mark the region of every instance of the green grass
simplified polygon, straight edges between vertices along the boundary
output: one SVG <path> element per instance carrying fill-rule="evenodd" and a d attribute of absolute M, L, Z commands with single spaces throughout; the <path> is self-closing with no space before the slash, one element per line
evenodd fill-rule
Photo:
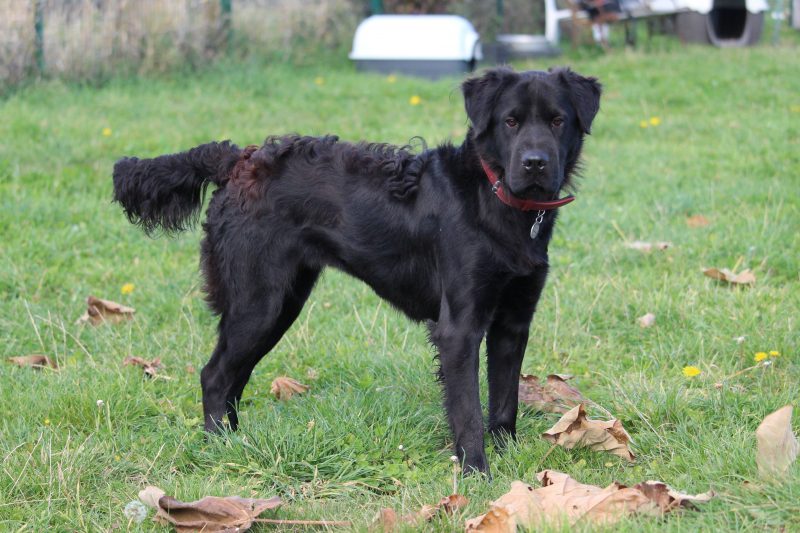
<path fill-rule="evenodd" d="M 198 231 L 152 241 L 128 223 L 111 200 L 111 167 L 121 155 L 155 156 L 223 137 L 244 145 L 287 131 L 404 143 L 416 134 L 433 144 L 449 138 L 460 141 L 467 129 L 457 79 L 430 82 L 358 74 L 345 64 L 314 68 L 233 64 L 213 67 L 200 75 L 114 81 L 98 89 L 47 81 L 0 100 L 0 355 L 44 353 L 56 358 L 62 370 L 37 372 L 0 363 L 0 530 L 36 531 L 158 530 L 151 522 L 129 526 L 121 510 L 145 485 L 153 484 L 186 501 L 210 494 L 279 495 L 287 501 L 276 517 L 351 520 L 362 530 L 383 505 L 406 512 L 451 493 L 450 439 L 425 331 L 382 303 L 366 286 L 332 270 L 326 273 L 295 326 L 256 370 L 244 397 L 241 431 L 229 438 L 204 439 L 198 373 L 214 345 L 215 321 L 201 300 L 197 262 Z M 458 530 L 517 479 L 533 482 L 536 471 L 551 467 L 593 484 L 659 479 L 689 493 L 715 489 L 720 496 L 697 512 L 622 523 L 623 531 L 800 529 L 800 477 L 797 465 L 784 483 L 757 483 L 754 430 L 766 413 L 798 399 L 800 376 L 798 336 L 800 221 L 800 56 L 796 42 L 781 48 L 728 49 L 678 48 L 560 58 L 582 73 L 597 75 L 606 86 L 602 109 L 587 145 L 578 201 L 564 209 L 551 247 L 552 273 L 533 324 L 524 370 L 530 373 L 572 373 L 583 392 L 618 416 L 633 435 L 638 460 L 633 466 L 595 452 L 552 450 L 539 436 L 556 418 L 521 410 L 518 443 L 502 455 L 489 450 L 494 480 L 462 479 L 458 489 L 472 501 L 462 515 L 433 522 L 437 530 Z M 135 322 L 99 328 L 76 326 L 88 294 L 117 300 L 138 309 Z M 759 279 L 753 288 L 730 288 L 701 275 L 702 266 L 752 268 Z M 271 399 L 269 383 L 281 374 L 312 384 L 311 392 L 283 403 Z M 129 355 L 163 359 L 169 380 L 149 380 L 121 361 Z M 623 238 L 672 241 L 671 250 L 644 254 L 626 248 Z M 780 350 L 772 365 L 723 380 L 752 364 L 754 351 Z M 691 214 L 705 214 L 711 225 L 690 230 L 684 220 Z M 650 311 L 657 315 L 656 327 L 640 330 L 635 319 Z M 704 373 L 690 381 L 680 373 L 684 365 L 697 365 Z M 641 129 L 640 121 L 659 116 L 661 125 Z M 132 295 L 119 294 L 124 283 L 136 284 Z M 554 63 L 540 61 L 519 67 L 544 68 Z M 423 99 L 419 106 L 408 105 L 414 93 Z"/>

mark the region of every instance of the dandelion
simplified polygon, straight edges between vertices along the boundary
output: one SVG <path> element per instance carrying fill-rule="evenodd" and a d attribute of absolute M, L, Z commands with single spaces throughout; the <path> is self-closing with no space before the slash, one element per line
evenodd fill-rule
<path fill-rule="evenodd" d="M 319 86 L 323 85 L 325 83 L 325 79 L 322 77 L 319 76 L 314 79 L 314 83 Z"/>
<path fill-rule="evenodd" d="M 413 106 L 416 106 L 420 104 L 422 100 L 420 99 L 422 98 L 417 95 L 412 95 L 409 100 L 409 104 Z"/>
<path fill-rule="evenodd" d="M 104 405 L 104 401 L 102 399 L 98 399 L 96 402 L 96 404 L 98 408 L 102 408 Z"/>
<path fill-rule="evenodd" d="M 403 451 L 404 449 L 404 447 L 401 443 L 398 447 L 398 450 Z"/>
<path fill-rule="evenodd" d="M 391 84 L 391 83 L 395 83 L 397 81 L 397 77 L 394 75 L 389 75 L 388 77 L 387 75 L 386 81 Z"/>
<path fill-rule="evenodd" d="M 44 420 L 44 424 L 45 426 L 49 426 L 51 423 L 50 419 L 49 418 L 45 418 Z"/>
<path fill-rule="evenodd" d="M 649 124 L 647 120 L 641 120 L 639 124 L 640 128 L 644 129 L 648 128 Z"/>
<path fill-rule="evenodd" d="M 102 130 L 102 135 L 105 137 L 110 137 L 112 134 L 112 132 L 111 128 L 107 127 L 104 127 Z"/>
<path fill-rule="evenodd" d="M 148 511 L 147 507 L 141 502 L 137 500 L 130 501 L 124 508 L 123 513 L 127 519 L 140 525 L 145 519 L 147 517 Z"/>
<path fill-rule="evenodd" d="M 697 376 L 701 374 L 702 370 L 695 366 L 685 366 L 682 370 L 683 375 L 688 378 L 692 378 Z"/>
<path fill-rule="evenodd" d="M 450 461 L 454 463 L 458 463 L 459 461 L 457 456 L 456 455 L 452 455 L 450 458 Z"/>
<path fill-rule="evenodd" d="M 756 352 L 754 356 L 754 361 L 756 362 L 760 362 L 768 358 L 769 357 L 767 353 L 765 352 Z"/>
<path fill-rule="evenodd" d="M 650 126 L 651 125 L 655 127 L 660 125 L 661 124 L 661 120 L 660 117 L 656 116 L 654 116 L 649 119 Z"/>
<path fill-rule="evenodd" d="M 774 351 L 770 351 L 769 354 L 770 357 L 778 357 L 781 355 L 779 351 L 778 351 L 772 350 Z"/>
<path fill-rule="evenodd" d="M 796 113 L 800 113 L 800 105 L 791 105 L 790 107 L 790 111 Z"/>
<path fill-rule="evenodd" d="M 123 295 L 127 295 L 132 293 L 133 292 L 135 288 L 134 284 L 130 283 L 125 283 L 121 288 L 121 292 Z"/>
<path fill-rule="evenodd" d="M 741 344 L 745 342 L 746 338 L 746 336 L 739 336 L 732 339 L 738 344 Z"/>

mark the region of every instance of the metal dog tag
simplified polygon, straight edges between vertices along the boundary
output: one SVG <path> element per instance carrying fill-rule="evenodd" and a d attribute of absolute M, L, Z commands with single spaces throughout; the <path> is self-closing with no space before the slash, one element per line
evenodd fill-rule
<path fill-rule="evenodd" d="M 545 212 L 544 210 L 539 210 L 536 218 L 531 228 L 530 233 L 530 238 L 535 240 L 538 235 L 540 228 L 541 223 L 542 223 Z"/>

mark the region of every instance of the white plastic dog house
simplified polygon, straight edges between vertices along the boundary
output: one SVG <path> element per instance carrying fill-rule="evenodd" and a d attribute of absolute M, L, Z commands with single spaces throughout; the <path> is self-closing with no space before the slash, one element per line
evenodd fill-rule
<path fill-rule="evenodd" d="M 374 15 L 362 21 L 355 33 L 352 50 L 349 56 L 360 70 L 388 73 L 398 73 L 432 78 L 465 73 L 473 70 L 477 61 L 483 59 L 479 36 L 470 22 L 463 17 L 447 15 Z"/>

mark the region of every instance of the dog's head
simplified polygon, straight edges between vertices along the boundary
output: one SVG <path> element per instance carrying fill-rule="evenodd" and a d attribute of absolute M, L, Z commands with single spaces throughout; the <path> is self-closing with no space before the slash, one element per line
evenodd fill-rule
<path fill-rule="evenodd" d="M 592 122 L 599 109 L 601 87 L 596 79 L 582 76 L 566 68 L 552 69 L 548 72 L 533 71 L 517 73 L 509 68 L 497 68 L 485 72 L 482 76 L 466 80 L 462 86 L 467 114 L 472 124 L 470 133 L 481 158 L 494 168 L 500 171 L 507 188 L 515 197 L 551 200 L 568 181 L 577 164 L 585 135 L 589 133 Z"/>

